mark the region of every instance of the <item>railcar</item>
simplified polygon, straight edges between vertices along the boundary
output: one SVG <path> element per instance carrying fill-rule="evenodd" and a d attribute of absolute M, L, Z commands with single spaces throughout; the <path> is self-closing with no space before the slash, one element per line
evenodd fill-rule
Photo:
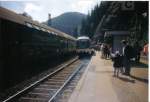
<path fill-rule="evenodd" d="M 77 38 L 77 52 L 79 56 L 91 55 L 95 52 L 94 51 L 91 47 L 91 41 L 89 37 L 85 36 L 81 36 Z"/>
<path fill-rule="evenodd" d="M 34 21 L 30 18 L 16 13 L 4 8 L 0 7 L 0 84 L 0 92 L 10 87 L 11 86 L 15 85 L 23 80 L 27 79 L 32 76 L 42 71 L 47 69 L 49 64 L 53 64 L 55 61 L 67 56 L 72 55 L 74 55 L 76 51 L 76 39 L 73 37 L 67 34 L 55 29 L 39 23 L 35 21 Z"/>

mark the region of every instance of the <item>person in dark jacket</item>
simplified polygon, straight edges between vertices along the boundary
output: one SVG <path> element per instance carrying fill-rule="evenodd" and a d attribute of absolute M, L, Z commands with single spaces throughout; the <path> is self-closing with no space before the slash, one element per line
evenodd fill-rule
<path fill-rule="evenodd" d="M 114 76 L 117 76 L 118 78 L 119 74 L 119 71 L 122 71 L 123 64 L 122 63 L 122 57 L 119 53 L 119 51 L 116 51 L 115 54 L 114 58 L 113 56 L 112 59 L 114 63 L 113 62 L 114 72 Z"/>
<path fill-rule="evenodd" d="M 130 75 L 130 71 L 131 67 L 130 63 L 130 59 L 132 55 L 131 46 L 130 46 L 126 43 L 128 42 L 124 40 L 122 41 L 123 45 L 123 66 L 125 70 L 125 74 L 124 72 L 125 75 Z"/>

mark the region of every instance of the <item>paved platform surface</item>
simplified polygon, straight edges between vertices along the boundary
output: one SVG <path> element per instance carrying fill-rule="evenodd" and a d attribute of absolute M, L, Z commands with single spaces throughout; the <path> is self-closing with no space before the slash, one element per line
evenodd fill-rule
<path fill-rule="evenodd" d="M 111 60 L 101 59 L 100 57 L 100 53 L 98 52 L 95 54 L 97 55 L 92 57 L 91 61 L 75 89 L 69 100 L 69 102 L 148 102 L 148 67 L 144 64 L 140 64 L 132 66 L 131 72 L 131 76 L 119 75 L 119 77 L 113 77 L 113 71 L 112 62 Z"/>

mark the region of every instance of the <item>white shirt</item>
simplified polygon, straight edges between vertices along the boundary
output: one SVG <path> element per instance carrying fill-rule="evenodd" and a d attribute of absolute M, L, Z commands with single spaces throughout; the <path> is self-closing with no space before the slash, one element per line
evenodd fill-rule
<path fill-rule="evenodd" d="M 125 54 L 124 51 L 126 46 L 124 46 L 123 49 L 123 56 Z"/>

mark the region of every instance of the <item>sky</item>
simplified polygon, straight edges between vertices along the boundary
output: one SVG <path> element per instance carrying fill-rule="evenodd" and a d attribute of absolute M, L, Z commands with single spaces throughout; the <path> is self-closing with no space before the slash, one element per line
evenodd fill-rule
<path fill-rule="evenodd" d="M 50 13 L 52 18 L 60 15 L 66 12 L 78 12 L 86 14 L 91 11 L 91 10 L 96 4 L 100 4 L 100 1 L 102 0 L 36 0 L 28 1 L 30 0 L 22 1 L 14 1 L 10 0 L 12 1 L 0 1 L 0 6 L 1 6 L 16 12 L 19 13 L 27 12 L 31 17 L 32 15 L 33 20 L 36 20 L 40 22 L 46 21 L 48 18 L 48 13 Z"/>

